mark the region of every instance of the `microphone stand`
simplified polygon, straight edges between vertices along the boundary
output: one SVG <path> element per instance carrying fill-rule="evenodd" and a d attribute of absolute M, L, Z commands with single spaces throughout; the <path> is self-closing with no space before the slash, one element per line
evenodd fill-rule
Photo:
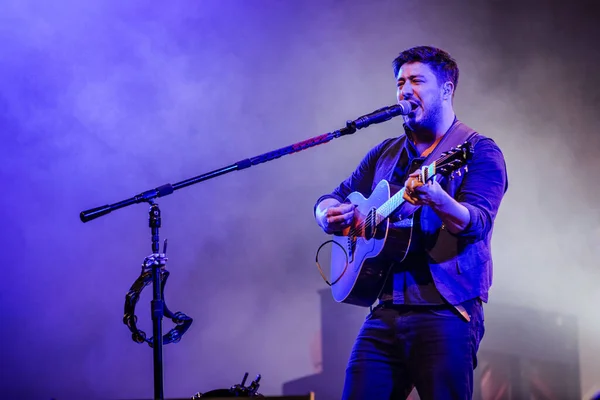
<path fill-rule="evenodd" d="M 86 210 L 80 213 L 80 220 L 85 223 L 119 209 L 135 204 L 144 202 L 150 204 L 150 223 L 153 255 L 159 260 L 152 263 L 153 298 L 151 302 L 153 333 L 153 340 L 154 398 L 158 400 L 164 400 L 162 347 L 163 343 L 162 330 L 162 320 L 165 307 L 161 289 L 161 269 L 164 265 L 164 255 L 159 254 L 159 228 L 161 224 L 160 208 L 154 199 L 172 194 L 176 190 L 235 171 L 244 169 L 319 145 L 326 143 L 335 138 L 354 133 L 358 130 L 370 125 L 388 120 L 398 115 L 406 114 L 406 105 L 401 104 L 382 108 L 352 121 L 347 121 L 344 128 L 318 136 L 272 151 L 199 175 L 174 184 L 166 184 L 143 192 L 135 196 L 115 203 Z"/>

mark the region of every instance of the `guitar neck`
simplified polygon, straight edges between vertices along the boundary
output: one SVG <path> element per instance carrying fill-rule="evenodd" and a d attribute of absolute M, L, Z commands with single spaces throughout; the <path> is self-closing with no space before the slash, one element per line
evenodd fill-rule
<path fill-rule="evenodd" d="M 403 198 L 405 191 L 404 187 L 391 197 L 376 210 L 377 214 L 377 224 L 381 223 L 402 206 L 406 202 Z M 435 178 L 436 172 L 436 161 L 431 164 L 422 168 L 421 181 L 426 182 Z M 410 205 L 406 211 L 406 213 L 402 213 L 401 218 L 403 219 L 414 213 L 419 207 L 419 206 Z"/>
<path fill-rule="evenodd" d="M 404 187 L 383 204 L 377 208 L 378 221 L 376 222 L 379 223 L 387 218 L 402 205 L 406 201 L 402 198 L 405 192 L 405 188 Z"/>

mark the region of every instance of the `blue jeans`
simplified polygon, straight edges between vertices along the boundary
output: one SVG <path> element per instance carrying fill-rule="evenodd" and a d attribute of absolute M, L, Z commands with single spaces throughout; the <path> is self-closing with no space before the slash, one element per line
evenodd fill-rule
<path fill-rule="evenodd" d="M 406 399 L 415 386 L 421 400 L 471 399 L 473 391 L 473 371 L 477 363 L 476 355 L 484 330 L 483 306 L 477 298 L 463 304 L 470 317 L 470 322 L 466 321 L 455 309 L 443 306 L 416 306 L 380 305 L 368 316 L 359 333 L 351 353 L 347 368 L 342 400 L 379 400 Z"/>

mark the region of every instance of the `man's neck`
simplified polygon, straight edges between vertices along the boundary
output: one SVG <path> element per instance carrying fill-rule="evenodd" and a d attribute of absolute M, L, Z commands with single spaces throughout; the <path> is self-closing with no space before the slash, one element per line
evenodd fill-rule
<path fill-rule="evenodd" d="M 442 117 L 436 126 L 419 129 L 419 128 L 413 131 L 413 140 L 415 145 L 421 152 L 439 142 L 444 135 L 451 127 L 455 120 L 455 115 L 452 109 L 447 109 L 442 113 Z"/>

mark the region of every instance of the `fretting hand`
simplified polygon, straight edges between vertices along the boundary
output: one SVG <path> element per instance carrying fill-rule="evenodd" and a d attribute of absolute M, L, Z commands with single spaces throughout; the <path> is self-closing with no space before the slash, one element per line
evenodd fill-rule
<path fill-rule="evenodd" d="M 433 206 L 440 205 L 448 195 L 441 187 L 435 179 L 430 180 L 424 183 L 420 180 L 421 171 L 420 169 L 412 173 L 411 173 L 405 183 L 405 191 L 403 197 L 410 204 L 422 206 L 422 205 Z"/>

